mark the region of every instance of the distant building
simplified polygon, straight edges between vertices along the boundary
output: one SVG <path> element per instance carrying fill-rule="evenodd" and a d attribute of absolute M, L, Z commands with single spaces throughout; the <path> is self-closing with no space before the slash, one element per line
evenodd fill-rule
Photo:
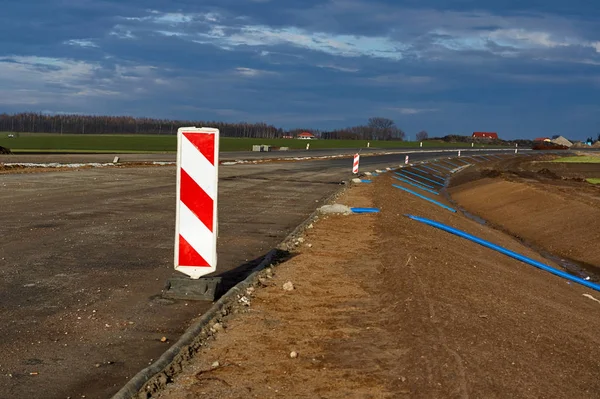
<path fill-rule="evenodd" d="M 289 135 L 285 135 L 281 138 L 286 139 L 293 139 L 293 136 Z"/>
<path fill-rule="evenodd" d="M 472 134 L 472 138 L 481 139 L 498 139 L 498 134 L 494 132 L 475 132 Z"/>
<path fill-rule="evenodd" d="M 309 140 L 317 138 L 311 133 L 309 132 L 304 132 L 299 134 L 298 133 L 297 139 L 300 139 Z"/>

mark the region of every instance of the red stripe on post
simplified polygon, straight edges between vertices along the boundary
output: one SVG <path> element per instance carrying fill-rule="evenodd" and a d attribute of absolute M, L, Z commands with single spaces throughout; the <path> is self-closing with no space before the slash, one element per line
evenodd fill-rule
<path fill-rule="evenodd" d="M 215 149 L 215 134 L 204 134 L 186 133 L 184 132 L 183 134 L 205 157 L 214 167 Z"/>
<path fill-rule="evenodd" d="M 211 232 L 214 232 L 213 225 L 213 219 L 214 215 L 212 198 L 196 183 L 184 169 L 181 170 L 180 199 L 198 218 Z"/>
<path fill-rule="evenodd" d="M 180 266 L 205 267 L 210 267 L 209 263 L 179 234 L 179 243 L 178 262 Z"/>

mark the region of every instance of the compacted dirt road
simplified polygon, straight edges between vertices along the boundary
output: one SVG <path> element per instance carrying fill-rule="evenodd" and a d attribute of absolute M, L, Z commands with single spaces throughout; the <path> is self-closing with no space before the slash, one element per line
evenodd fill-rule
<path fill-rule="evenodd" d="M 404 214 L 414 214 L 445 223 L 558 268 L 513 238 L 456 213 L 452 213 L 392 187 L 392 175 L 386 173 L 373 184 L 354 186 L 336 202 L 352 206 L 377 206 L 381 213 L 344 216 L 338 215 L 323 217 L 305 235 L 305 242 L 294 258 L 274 268 L 274 277 L 262 280 L 265 286 L 249 293 L 252 303 L 245 313 L 232 315 L 224 321 L 224 328 L 188 365 L 168 388 L 157 395 L 163 399 L 259 397 L 263 398 L 597 398 L 600 394 L 600 301 L 600 294 L 458 237 L 411 220 Z M 289 292 L 282 287 L 290 281 L 295 287 Z"/>

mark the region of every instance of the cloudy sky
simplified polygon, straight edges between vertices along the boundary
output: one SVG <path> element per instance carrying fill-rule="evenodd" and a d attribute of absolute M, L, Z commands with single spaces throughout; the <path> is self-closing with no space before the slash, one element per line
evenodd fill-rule
<path fill-rule="evenodd" d="M 410 136 L 425 128 L 431 135 L 468 134 L 474 131 L 498 131 L 501 137 L 510 138 L 563 134 L 580 140 L 600 132 L 600 5 L 590 0 L 406 0 L 402 1 L 382 0 L 170 0 L 11 0 L 4 2 L 0 16 L 0 112 L 68 112 L 234 121 L 265 121 L 285 128 L 306 127 L 328 129 L 363 123 L 372 115 L 393 118 Z"/>

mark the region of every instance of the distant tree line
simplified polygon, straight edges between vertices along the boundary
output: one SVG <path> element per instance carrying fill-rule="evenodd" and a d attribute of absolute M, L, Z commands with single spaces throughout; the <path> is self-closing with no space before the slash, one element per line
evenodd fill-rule
<path fill-rule="evenodd" d="M 428 140 L 437 141 L 442 141 L 452 143 L 465 143 L 478 142 L 483 140 L 473 138 L 470 134 L 467 136 L 463 135 L 452 134 L 441 137 L 436 137 L 428 138 Z M 512 145 L 517 144 L 520 146 L 530 146 L 533 144 L 533 140 L 518 139 L 516 140 L 490 139 L 485 139 L 483 142 L 487 144 L 496 145 Z"/>
<path fill-rule="evenodd" d="M 260 138 L 275 138 L 284 136 L 284 130 L 265 123 L 228 123 L 212 121 L 155 119 L 149 118 L 137 118 L 125 116 L 101 116 L 70 114 L 66 115 L 52 115 L 33 113 L 0 114 L 0 131 L 42 133 L 69 134 L 154 134 L 175 135 L 179 127 L 192 126 L 200 127 L 207 126 L 218 128 L 222 136 L 227 137 Z"/>
<path fill-rule="evenodd" d="M 29 113 L 7 114 L 0 114 L 0 131 L 63 134 L 140 134 L 175 135 L 179 127 L 186 126 L 208 126 L 218 128 L 222 137 L 256 138 L 280 138 L 284 136 L 295 136 L 300 133 L 307 131 L 322 139 L 390 140 L 403 140 L 406 136 L 403 130 L 398 128 L 393 120 L 381 117 L 374 117 L 369 119 L 367 124 L 330 131 L 321 131 L 313 129 L 292 129 L 287 131 L 265 123 L 229 123 L 214 121 L 157 119 L 149 118 L 136 118 L 128 116 L 104 116 L 69 114 L 52 115 L 37 113 Z"/>
<path fill-rule="evenodd" d="M 341 139 L 364 140 L 404 140 L 406 136 L 405 132 L 397 126 L 393 120 L 381 117 L 371 117 L 366 125 L 362 125 L 335 130 L 321 133 L 321 138 L 326 139 Z"/>

